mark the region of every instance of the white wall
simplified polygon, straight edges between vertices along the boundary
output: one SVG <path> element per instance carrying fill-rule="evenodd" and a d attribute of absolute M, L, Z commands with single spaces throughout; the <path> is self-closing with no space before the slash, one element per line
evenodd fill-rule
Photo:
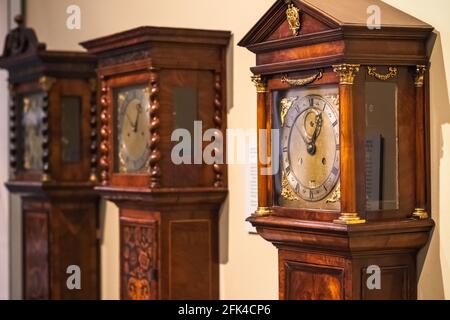
<path fill-rule="evenodd" d="M 254 55 L 244 49 L 236 47 L 237 43 L 271 5 L 274 0 L 173 0 L 169 1 L 149 0 L 45 0 L 28 0 L 29 25 L 35 28 L 41 41 L 47 42 L 49 49 L 79 49 L 77 42 L 143 25 L 183 27 L 230 30 L 234 33 L 233 49 L 229 56 L 233 61 L 233 95 L 228 116 L 230 128 L 253 128 L 256 124 L 256 103 L 255 90 L 249 79 L 249 67 L 255 64 Z M 446 194 L 450 187 L 450 112 L 448 95 L 450 79 L 450 20 L 448 16 L 450 0 L 385 0 L 391 4 L 435 26 L 441 34 L 432 57 L 432 88 L 431 92 L 432 122 L 432 163 L 433 213 L 437 226 L 420 276 L 419 297 L 425 299 L 450 297 L 450 197 Z M 277 299 L 277 256 L 274 247 L 257 236 L 246 234 L 243 221 L 245 199 L 244 186 L 245 168 L 241 166 L 229 166 L 229 210 L 221 215 L 221 297 L 227 299 Z M 107 203 L 103 218 L 104 230 L 102 245 L 102 297 L 112 299 L 119 297 L 118 282 L 118 214 L 114 205 Z M 76 4 L 81 7 L 82 19 L 82 30 L 70 31 L 65 28 L 66 9 L 69 4 Z M 6 154 L 2 148 L 0 154 Z"/>

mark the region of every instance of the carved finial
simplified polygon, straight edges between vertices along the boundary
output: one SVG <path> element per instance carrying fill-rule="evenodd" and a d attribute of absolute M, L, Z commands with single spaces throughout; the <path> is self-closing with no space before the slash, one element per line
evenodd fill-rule
<path fill-rule="evenodd" d="M 301 26 L 300 21 L 300 9 L 299 9 L 293 4 L 291 0 L 285 0 L 285 2 L 288 6 L 286 13 L 286 17 L 289 25 L 289 27 L 293 34 L 293 36 L 297 36 Z"/>
<path fill-rule="evenodd" d="M 39 44 L 36 34 L 33 29 L 25 27 L 25 21 L 22 15 L 18 14 L 14 19 L 17 24 L 17 28 L 14 29 L 9 32 L 6 39 L 2 58 L 6 58 L 27 53 L 27 52 L 40 50 L 41 49 L 45 49 L 45 44 Z"/>
<path fill-rule="evenodd" d="M 19 14 L 15 16 L 14 20 L 18 26 L 19 27 L 23 27 L 24 25 L 24 18 L 22 14 Z"/>

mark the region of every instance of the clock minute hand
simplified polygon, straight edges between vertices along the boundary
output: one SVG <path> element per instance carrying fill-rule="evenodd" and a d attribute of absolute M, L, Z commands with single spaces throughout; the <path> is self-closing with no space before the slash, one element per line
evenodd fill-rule
<path fill-rule="evenodd" d="M 137 113 L 136 120 L 135 120 L 133 128 L 135 133 L 137 132 L 138 126 L 139 117 L 141 112 L 141 106 L 139 103 L 136 107 L 137 109 Z"/>

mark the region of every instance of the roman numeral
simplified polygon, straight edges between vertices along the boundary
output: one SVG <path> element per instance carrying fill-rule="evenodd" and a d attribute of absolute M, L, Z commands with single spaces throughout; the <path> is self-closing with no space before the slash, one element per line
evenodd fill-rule
<path fill-rule="evenodd" d="M 338 143 L 336 146 L 336 150 L 339 151 L 340 151 L 340 146 Z"/>
<path fill-rule="evenodd" d="M 337 175 L 339 171 L 340 170 L 336 167 L 333 167 L 332 172 L 333 175 Z"/>
<path fill-rule="evenodd" d="M 331 125 L 334 127 L 336 127 L 338 125 L 338 121 L 337 120 Z"/>
<path fill-rule="evenodd" d="M 284 147 L 283 150 L 283 152 L 288 152 L 288 147 Z"/>
<path fill-rule="evenodd" d="M 314 194 L 312 190 L 310 190 L 310 195 L 309 196 L 312 201 L 314 198 Z"/>
<path fill-rule="evenodd" d="M 314 98 L 310 98 L 309 101 L 310 107 L 313 107 L 314 105 Z"/>

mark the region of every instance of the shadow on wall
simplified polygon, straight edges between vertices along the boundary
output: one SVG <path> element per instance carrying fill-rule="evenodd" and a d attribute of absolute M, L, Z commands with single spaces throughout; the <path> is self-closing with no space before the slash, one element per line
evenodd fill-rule
<path fill-rule="evenodd" d="M 432 56 L 430 79 L 431 87 L 430 98 L 431 102 L 430 111 L 431 124 L 430 128 L 431 150 L 431 209 L 432 217 L 436 224 L 431 240 L 427 246 L 422 250 L 418 256 L 418 272 L 419 286 L 418 299 L 444 299 L 445 295 L 441 256 L 441 230 L 450 223 L 446 217 L 442 207 L 441 191 L 444 192 L 446 188 L 442 188 L 441 179 L 444 161 L 450 163 L 450 155 L 445 154 L 444 143 L 445 128 L 450 125 L 450 106 L 441 39 L 439 32 Z"/>

